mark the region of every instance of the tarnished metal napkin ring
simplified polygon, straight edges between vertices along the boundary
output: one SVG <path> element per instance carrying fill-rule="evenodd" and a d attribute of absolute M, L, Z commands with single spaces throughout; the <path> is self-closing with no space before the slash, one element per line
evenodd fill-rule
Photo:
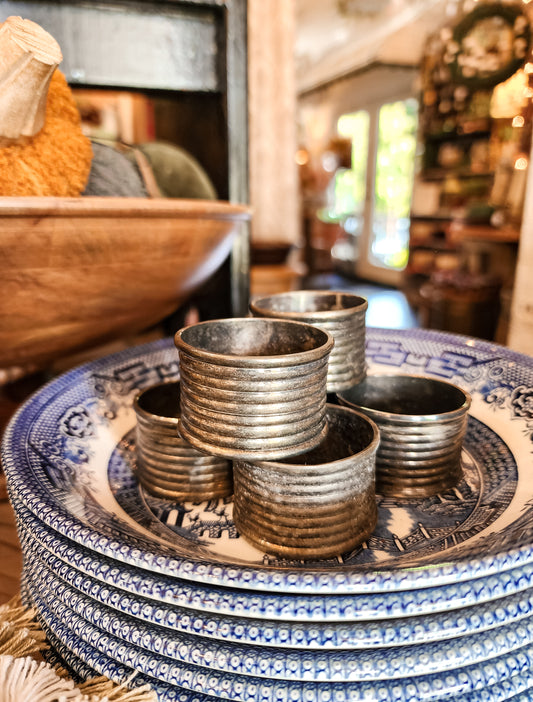
<path fill-rule="evenodd" d="M 320 444 L 311 451 L 283 462 L 238 460 L 234 462 L 234 522 L 240 534 L 248 541 L 263 551 L 284 557 L 309 560 L 338 556 L 357 547 L 370 535 L 376 525 L 377 513 L 375 494 L 375 460 L 380 434 L 375 423 L 364 415 L 344 407 L 327 404 L 328 432 Z"/>
<path fill-rule="evenodd" d="M 326 431 L 326 383 L 328 360 L 334 342 L 331 334 L 310 325 L 291 321 L 248 317 L 213 320 L 192 325 L 179 330 L 174 338 L 180 357 L 181 405 L 180 431 L 183 437 L 199 450 L 228 458 L 279 459 L 307 451 L 320 442 Z"/>
<path fill-rule="evenodd" d="M 349 388 L 362 380 L 366 374 L 365 347 L 366 331 L 365 322 L 368 303 L 366 299 L 351 293 L 342 291 L 314 290 L 302 290 L 272 295 L 254 300 L 249 306 L 253 316 L 294 320 L 314 325 L 328 332 L 334 337 L 335 343 L 329 359 L 327 386 L 328 394 Z"/>
<path fill-rule="evenodd" d="M 136 473 L 140 483 L 153 495 L 163 498 L 170 498 L 182 501 L 205 500 L 229 496 L 232 492 L 232 466 L 228 460 L 208 455 L 195 449 L 179 435 L 179 419 L 180 385 L 179 381 L 169 381 L 146 388 L 137 394 L 133 404 L 136 417 Z"/>
<path fill-rule="evenodd" d="M 467 416 L 471 401 L 470 394 L 455 385 L 443 380 L 416 375 L 398 374 L 368 375 L 362 383 L 337 395 L 341 404 L 359 410 L 375 421 L 380 430 L 381 440 L 376 463 L 377 492 L 384 495 L 399 497 L 423 497 L 433 495 L 455 486 L 462 477 L 461 452 L 467 425 Z"/>

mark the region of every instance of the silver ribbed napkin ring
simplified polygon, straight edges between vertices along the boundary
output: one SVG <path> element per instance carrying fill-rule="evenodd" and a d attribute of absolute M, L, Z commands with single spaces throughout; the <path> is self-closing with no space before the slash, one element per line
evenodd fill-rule
<path fill-rule="evenodd" d="M 335 343 L 329 359 L 327 386 L 328 394 L 346 389 L 360 382 L 366 376 L 365 346 L 366 330 L 365 321 L 368 304 L 366 299 L 348 292 L 338 291 L 325 291 L 302 290 L 272 295 L 254 300 L 249 306 L 253 316 L 295 320 L 313 325 L 328 332 L 333 336 Z"/>
<path fill-rule="evenodd" d="M 310 325 L 291 321 L 263 319 L 250 317 L 213 320 L 192 325 L 178 331 L 174 340 L 179 351 L 181 386 L 181 410 L 180 430 L 183 437 L 199 450 L 229 458 L 278 459 L 307 451 L 320 442 L 326 431 L 326 383 L 328 358 L 334 342 L 330 334 Z"/>
<path fill-rule="evenodd" d="M 322 442 L 310 452 L 281 462 L 239 460 L 234 462 L 234 522 L 241 536 L 263 551 L 288 558 L 308 560 L 339 556 L 357 547 L 370 535 L 376 525 L 377 513 L 375 494 L 375 460 L 379 437 L 378 427 L 364 415 L 344 407 L 327 404 L 328 431 Z"/>
<path fill-rule="evenodd" d="M 338 394 L 340 404 L 359 410 L 375 421 L 380 430 L 381 439 L 376 462 L 377 493 L 398 497 L 424 497 L 436 494 L 455 486 L 462 477 L 461 452 L 467 425 L 467 416 L 471 401 L 469 394 L 460 388 L 446 381 L 421 376 L 396 374 L 370 375 L 360 384 Z"/>
<path fill-rule="evenodd" d="M 134 400 L 134 408 L 136 416 L 136 442 L 137 462 L 136 473 L 139 481 L 147 491 L 156 496 L 183 501 L 201 501 L 229 496 L 232 492 L 232 466 L 228 460 L 206 454 L 198 451 L 180 436 L 178 428 L 179 422 L 179 409 L 180 385 L 179 381 L 171 381 L 155 385 L 145 389 L 138 393 Z"/>

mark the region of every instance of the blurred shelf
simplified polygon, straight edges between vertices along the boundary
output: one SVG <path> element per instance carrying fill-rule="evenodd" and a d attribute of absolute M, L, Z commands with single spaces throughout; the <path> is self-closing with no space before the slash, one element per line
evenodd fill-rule
<path fill-rule="evenodd" d="M 450 169 L 434 167 L 436 168 L 425 168 L 420 175 L 422 181 L 441 181 L 447 179 L 492 179 L 494 176 L 494 172 L 490 171 L 473 171 L 468 168 L 448 168 Z"/>
<path fill-rule="evenodd" d="M 451 223 L 449 233 L 451 242 L 456 243 L 466 239 L 474 239 L 497 243 L 518 243 L 520 236 L 520 229 L 511 226 L 501 227 L 493 227 L 489 225 L 479 225 L 463 223 L 456 221 Z"/>
<path fill-rule="evenodd" d="M 419 215 L 411 213 L 410 218 L 411 222 L 427 222 L 446 223 L 452 220 L 452 216 L 449 214 L 443 214 Z"/>

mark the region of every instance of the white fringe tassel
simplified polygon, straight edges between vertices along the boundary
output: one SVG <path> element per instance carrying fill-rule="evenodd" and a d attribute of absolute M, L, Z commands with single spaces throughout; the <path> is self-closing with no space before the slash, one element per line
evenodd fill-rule
<path fill-rule="evenodd" d="M 71 700 L 83 700 L 80 691 L 75 688 L 72 680 L 66 680 L 59 677 L 50 665 L 44 662 L 39 663 L 30 657 L 16 658 L 9 655 L 1 655 L 0 660 L 0 687 L 2 691 L 1 702 L 67 702 Z"/>
<path fill-rule="evenodd" d="M 116 684 L 103 676 L 86 681 L 76 686 L 69 676 L 69 672 L 58 666 L 54 668 L 50 664 L 31 658 L 48 647 L 45 636 L 35 619 L 35 611 L 22 605 L 21 599 L 17 597 L 0 607 L 0 702 L 69 702 L 73 700 L 77 702 L 157 702 L 156 694 L 149 685 L 129 689 L 136 673 L 121 684 Z"/>

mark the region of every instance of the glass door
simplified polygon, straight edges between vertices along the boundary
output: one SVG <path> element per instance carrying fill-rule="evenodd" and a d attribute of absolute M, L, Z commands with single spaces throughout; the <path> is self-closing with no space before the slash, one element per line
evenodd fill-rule
<path fill-rule="evenodd" d="M 414 174 L 417 137 L 418 105 L 416 98 L 409 98 L 383 103 L 340 117 L 337 124 L 339 134 L 352 140 L 352 168 L 338 171 L 335 180 L 335 208 L 338 214 L 342 213 L 346 234 L 345 240 L 339 243 L 333 254 L 336 259 L 353 260 L 355 271 L 359 277 L 393 285 L 400 282 L 401 272 L 407 264 L 409 245 L 409 215 Z"/>

